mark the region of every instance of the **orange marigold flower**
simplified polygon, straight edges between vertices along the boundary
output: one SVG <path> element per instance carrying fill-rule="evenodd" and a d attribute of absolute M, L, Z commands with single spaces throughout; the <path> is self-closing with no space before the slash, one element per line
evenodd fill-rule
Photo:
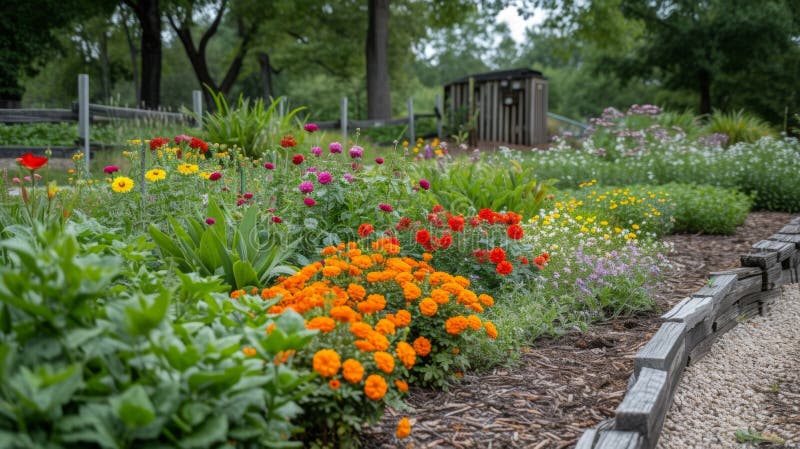
<path fill-rule="evenodd" d="M 371 267 L 373 263 L 373 259 L 371 256 L 363 255 L 364 254 L 353 257 L 351 260 L 352 265 L 362 269 L 366 269 Z"/>
<path fill-rule="evenodd" d="M 321 255 L 326 256 L 335 255 L 338 251 L 337 247 L 332 246 L 327 246 L 321 250 Z"/>
<path fill-rule="evenodd" d="M 496 328 L 492 322 L 487 321 L 483 323 L 486 330 L 487 336 L 492 339 L 495 339 L 498 335 L 497 329 Z"/>
<path fill-rule="evenodd" d="M 428 262 L 431 261 L 433 259 L 433 255 L 427 252 L 426 252 L 422 254 L 424 262 Z"/>
<path fill-rule="evenodd" d="M 367 397 L 375 401 L 381 400 L 385 396 L 387 389 L 387 384 L 385 380 L 381 375 L 373 374 L 368 376 L 365 382 L 364 391 Z"/>
<path fill-rule="evenodd" d="M 517 240 L 521 239 L 524 235 L 524 231 L 522 227 L 516 224 L 513 224 L 507 228 L 507 233 L 508 237 L 512 239 Z"/>
<path fill-rule="evenodd" d="M 506 259 L 506 252 L 502 248 L 496 247 L 489 252 L 488 258 L 493 264 L 498 264 Z"/>
<path fill-rule="evenodd" d="M 396 327 L 403 327 L 407 326 L 411 323 L 412 317 L 409 311 L 405 310 L 406 309 L 401 309 L 395 314 L 395 318 L 394 323 Z"/>
<path fill-rule="evenodd" d="M 454 282 L 462 287 L 466 288 L 470 286 L 470 280 L 467 278 L 463 276 L 457 276 L 453 277 L 453 282 Z"/>
<path fill-rule="evenodd" d="M 329 313 L 330 317 L 338 321 L 345 322 L 351 322 L 360 321 L 361 317 L 358 313 L 348 306 L 336 306 L 331 309 Z"/>
<path fill-rule="evenodd" d="M 375 327 L 375 331 L 380 333 L 384 335 L 395 335 L 395 326 L 393 322 L 386 318 L 383 318 L 376 323 Z"/>
<path fill-rule="evenodd" d="M 496 272 L 501 275 L 506 275 L 510 274 L 513 270 L 513 265 L 509 262 L 505 260 L 503 261 L 502 261 L 496 265 Z"/>
<path fill-rule="evenodd" d="M 386 300 L 384 296 L 380 294 L 370 294 L 365 301 L 359 303 L 357 307 L 359 311 L 365 314 L 370 314 L 382 310 L 386 307 Z"/>
<path fill-rule="evenodd" d="M 426 316 L 434 316 L 438 310 L 438 306 L 437 302 L 430 298 L 426 296 L 419 304 L 419 308 L 421 313 Z"/>
<path fill-rule="evenodd" d="M 373 354 L 373 358 L 379 370 L 383 371 L 384 373 L 389 374 L 394 370 L 395 364 L 395 360 L 393 356 L 387 352 L 382 351 L 378 351 Z"/>
<path fill-rule="evenodd" d="M 484 310 L 483 306 L 478 302 L 475 302 L 467 306 L 475 312 L 478 313 L 482 313 Z"/>
<path fill-rule="evenodd" d="M 414 283 L 409 282 L 402 285 L 403 293 L 406 300 L 411 301 L 418 299 L 422 294 L 421 289 Z"/>
<path fill-rule="evenodd" d="M 479 317 L 475 315 L 471 315 L 467 318 L 468 326 L 473 330 L 480 330 L 482 326 L 482 323 Z"/>
<path fill-rule="evenodd" d="M 274 365 L 280 365 L 286 363 L 290 357 L 294 356 L 296 352 L 295 350 L 286 350 L 284 351 L 279 351 L 275 356 L 273 360 Z"/>
<path fill-rule="evenodd" d="M 485 306 L 490 307 L 494 305 L 494 301 L 493 297 L 487 294 L 482 294 L 478 296 L 479 301 Z"/>
<path fill-rule="evenodd" d="M 313 370 L 324 377 L 332 377 L 338 372 L 341 366 L 341 362 L 339 354 L 335 351 L 330 349 L 323 349 L 314 354 L 312 362 Z"/>
<path fill-rule="evenodd" d="M 350 283 L 347 289 L 347 293 L 348 293 L 350 297 L 356 301 L 361 301 L 366 295 L 366 290 L 363 286 L 354 283 Z"/>
<path fill-rule="evenodd" d="M 458 293 L 457 297 L 457 301 L 463 304 L 468 305 L 478 302 L 478 298 L 476 294 L 470 290 L 464 289 Z"/>
<path fill-rule="evenodd" d="M 374 226 L 368 223 L 363 223 L 358 227 L 358 231 L 357 231 L 360 237 L 365 238 L 367 237 L 374 232 Z"/>
<path fill-rule="evenodd" d="M 433 289 L 431 292 L 431 298 L 438 304 L 446 304 L 450 299 L 450 294 L 448 291 L 441 289 Z"/>
<path fill-rule="evenodd" d="M 407 369 L 411 369 L 414 365 L 416 361 L 416 353 L 412 346 L 405 342 L 402 341 L 397 343 L 396 351 L 395 351 L 398 358 L 403 364 Z"/>
<path fill-rule="evenodd" d="M 342 366 L 342 375 L 347 382 L 355 384 L 361 381 L 363 377 L 365 371 L 363 365 L 358 361 L 354 359 L 346 359 Z"/>
<path fill-rule="evenodd" d="M 408 418 L 404 416 L 398 423 L 396 434 L 397 438 L 403 439 L 409 436 L 411 432 L 411 424 Z"/>
<path fill-rule="evenodd" d="M 257 353 L 256 349 L 251 347 L 246 347 L 242 349 L 242 352 L 246 355 L 244 356 L 252 357 L 256 355 Z"/>
<path fill-rule="evenodd" d="M 467 320 L 464 316 L 459 316 L 448 318 L 445 323 L 445 328 L 446 332 L 452 335 L 458 335 L 469 326 Z"/>
<path fill-rule="evenodd" d="M 403 284 L 413 281 L 415 279 L 413 275 L 411 273 L 407 272 L 402 272 L 398 274 L 394 278 L 397 283 L 402 285 Z"/>
<path fill-rule="evenodd" d="M 448 282 L 452 280 L 452 276 L 448 273 L 439 271 L 435 271 L 430 275 L 429 281 L 431 285 L 436 286 Z"/>
<path fill-rule="evenodd" d="M 333 390 L 336 390 L 340 388 L 341 386 L 341 382 L 337 379 L 331 379 L 328 383 L 329 388 Z"/>
<path fill-rule="evenodd" d="M 428 355 L 431 351 L 431 342 L 426 337 L 420 336 L 415 339 L 413 343 L 413 348 L 417 354 L 423 357 Z"/>
<path fill-rule="evenodd" d="M 373 331 L 372 327 L 368 324 L 363 322 L 352 322 L 349 327 L 350 332 L 355 336 L 359 338 L 367 338 L 372 331 Z"/>
<path fill-rule="evenodd" d="M 334 320 L 328 317 L 319 316 L 312 319 L 305 324 L 308 329 L 315 329 L 325 333 L 332 331 L 335 328 L 336 324 Z"/>
<path fill-rule="evenodd" d="M 336 266 L 325 266 L 322 270 L 323 276 L 329 277 L 333 277 L 339 275 L 342 271 L 340 267 Z"/>
<path fill-rule="evenodd" d="M 407 382 L 397 379 L 399 380 L 395 380 L 395 385 L 398 390 L 404 393 L 408 392 L 409 387 Z"/>
<path fill-rule="evenodd" d="M 386 336 L 376 331 L 372 331 L 367 338 L 372 345 L 375 349 L 374 350 L 384 351 L 388 349 L 390 345 L 390 343 Z"/>

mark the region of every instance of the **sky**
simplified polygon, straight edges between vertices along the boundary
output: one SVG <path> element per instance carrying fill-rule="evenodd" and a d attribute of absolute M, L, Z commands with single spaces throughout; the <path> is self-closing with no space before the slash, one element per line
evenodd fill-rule
<path fill-rule="evenodd" d="M 510 6 L 500 11 L 496 18 L 497 22 L 506 22 L 510 28 L 511 34 L 515 41 L 519 43 L 524 40 L 526 28 L 534 24 L 541 24 L 545 18 L 545 11 L 540 9 L 536 9 L 533 16 L 526 20 L 519 16 L 515 7 Z"/>

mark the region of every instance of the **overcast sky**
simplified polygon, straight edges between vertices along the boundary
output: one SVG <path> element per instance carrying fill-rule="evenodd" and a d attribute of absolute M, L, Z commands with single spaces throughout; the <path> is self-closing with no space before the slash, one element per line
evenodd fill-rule
<path fill-rule="evenodd" d="M 515 41 L 519 43 L 524 39 L 526 28 L 534 24 L 540 24 L 544 21 L 545 17 L 544 11 L 540 9 L 536 9 L 534 14 L 530 19 L 526 20 L 519 16 L 515 7 L 511 6 L 502 10 L 498 15 L 496 19 L 499 22 L 506 22 L 510 28 L 511 34 Z"/>

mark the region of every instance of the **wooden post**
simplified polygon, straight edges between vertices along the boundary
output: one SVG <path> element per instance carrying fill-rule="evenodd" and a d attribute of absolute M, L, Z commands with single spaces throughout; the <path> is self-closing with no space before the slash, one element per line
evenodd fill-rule
<path fill-rule="evenodd" d="M 442 140 L 443 134 L 443 117 L 442 100 L 440 95 L 435 95 L 435 104 L 437 116 L 436 121 L 437 119 L 437 137 Z"/>
<path fill-rule="evenodd" d="M 468 113 L 467 122 L 470 126 L 469 135 L 469 144 L 472 146 L 477 146 L 477 134 L 472 122 L 475 112 L 475 96 L 474 92 L 475 84 L 475 80 L 472 76 L 468 80 L 468 90 L 467 94 L 468 102 Z"/>
<path fill-rule="evenodd" d="M 199 90 L 193 90 L 192 94 L 193 104 L 193 111 L 195 115 L 196 119 L 195 127 L 202 129 L 203 123 L 203 105 L 202 92 Z"/>
<path fill-rule="evenodd" d="M 82 143 L 85 160 L 87 176 L 89 176 L 90 162 L 90 149 L 89 142 L 90 136 L 89 123 L 90 119 L 89 112 L 89 78 L 88 74 L 79 74 L 78 79 L 78 127 L 79 139 Z"/>
<path fill-rule="evenodd" d="M 409 139 L 410 145 L 414 145 L 415 140 L 414 117 L 413 98 L 409 97 L 407 102 L 408 116 Z"/>
<path fill-rule="evenodd" d="M 282 120 L 284 118 L 285 114 L 285 110 L 287 101 L 287 97 L 281 97 L 279 103 L 279 114 Z"/>
<path fill-rule="evenodd" d="M 347 139 L 348 119 L 347 114 L 348 104 L 348 100 L 346 96 L 343 96 L 341 102 L 340 114 L 341 116 L 340 122 L 341 128 L 341 132 L 343 136 L 343 140 L 342 144 L 347 146 Z"/>

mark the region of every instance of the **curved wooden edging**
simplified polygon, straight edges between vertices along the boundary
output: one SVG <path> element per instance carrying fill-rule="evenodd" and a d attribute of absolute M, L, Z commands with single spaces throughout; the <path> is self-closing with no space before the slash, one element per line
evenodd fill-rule
<path fill-rule="evenodd" d="M 662 317 L 665 321 L 646 346 L 637 353 L 634 359 L 634 372 L 629 381 L 627 391 L 613 418 L 592 429 L 585 431 L 574 449 L 652 449 L 656 446 L 666 414 L 669 409 L 680 377 L 685 367 L 707 353 L 717 338 L 734 327 L 740 321 L 768 311 L 780 295 L 780 285 L 798 282 L 800 259 L 800 217 L 793 219 L 776 234 L 753 245 L 749 253 L 741 256 L 741 268 L 711 273 L 708 284 L 679 303 Z"/>

